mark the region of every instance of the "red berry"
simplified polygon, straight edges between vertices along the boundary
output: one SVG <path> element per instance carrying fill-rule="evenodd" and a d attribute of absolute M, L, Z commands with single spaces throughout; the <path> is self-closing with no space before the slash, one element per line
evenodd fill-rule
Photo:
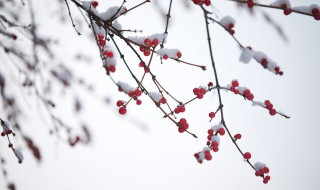
<path fill-rule="evenodd" d="M 252 1 L 248 1 L 247 4 L 248 7 L 251 8 L 254 6 L 254 2 Z"/>
<path fill-rule="evenodd" d="M 179 127 L 178 130 L 181 134 L 182 133 L 186 130 L 182 127 Z"/>
<path fill-rule="evenodd" d="M 200 88 L 200 92 L 202 95 L 206 94 L 206 89 L 202 88 Z"/>
<path fill-rule="evenodd" d="M 5 136 L 5 132 L 1 132 L 1 136 Z"/>
<path fill-rule="evenodd" d="M 200 5 L 201 1 L 202 0 L 193 0 L 193 3 L 197 5 Z"/>
<path fill-rule="evenodd" d="M 96 1 L 92 1 L 91 3 L 92 7 L 96 8 L 98 6 L 98 2 Z"/>
<path fill-rule="evenodd" d="M 144 53 L 145 56 L 149 56 L 151 53 L 151 51 L 149 50 L 145 50 Z"/>
<path fill-rule="evenodd" d="M 159 43 L 158 39 L 154 39 L 152 42 L 153 47 L 154 46 L 157 46 Z"/>
<path fill-rule="evenodd" d="M 162 97 L 160 100 L 160 103 L 165 104 L 166 104 L 166 99 Z"/>
<path fill-rule="evenodd" d="M 261 176 L 261 175 L 260 171 L 256 171 L 255 174 L 257 176 Z"/>
<path fill-rule="evenodd" d="M 123 101 L 122 100 L 118 100 L 116 103 L 117 107 L 119 107 L 123 105 Z"/>
<path fill-rule="evenodd" d="M 181 113 L 180 112 L 178 107 L 176 108 L 175 108 L 174 112 L 177 114 Z"/>
<path fill-rule="evenodd" d="M 163 59 L 167 60 L 168 59 L 168 55 L 166 53 L 163 57 Z"/>
<path fill-rule="evenodd" d="M 241 139 L 242 135 L 241 137 L 241 134 L 237 134 L 235 135 L 234 136 L 234 137 L 237 141 L 237 139 Z"/>
<path fill-rule="evenodd" d="M 181 58 L 182 54 L 181 52 L 177 52 L 177 54 L 176 54 L 178 58 Z"/>
<path fill-rule="evenodd" d="M 99 40 L 99 44 L 100 46 L 104 46 L 106 42 L 104 41 L 106 40 Z"/>
<path fill-rule="evenodd" d="M 210 152 L 207 154 L 205 154 L 205 159 L 208 160 L 208 161 L 212 159 L 212 154 L 211 156 Z"/>
<path fill-rule="evenodd" d="M 234 92 L 234 94 L 239 94 L 239 90 L 237 89 L 235 89 Z"/>
<path fill-rule="evenodd" d="M 219 147 L 217 146 L 212 146 L 213 153 L 214 152 L 218 152 L 219 151 Z"/>
<path fill-rule="evenodd" d="M 134 92 L 135 96 L 138 96 L 136 97 L 141 96 L 142 92 L 138 89 L 137 88 Z"/>
<path fill-rule="evenodd" d="M 269 175 L 267 175 L 267 177 L 266 175 L 264 179 L 268 180 L 269 181 L 271 179 Z"/>
<path fill-rule="evenodd" d="M 108 52 L 107 56 L 111 58 L 113 58 L 114 54 L 113 56 L 113 52 L 109 51 L 111 52 Z"/>
<path fill-rule="evenodd" d="M 263 178 L 263 183 L 266 184 L 268 183 L 268 180 L 264 179 Z"/>
<path fill-rule="evenodd" d="M 141 100 L 137 100 L 136 103 L 137 105 L 141 105 L 142 103 L 142 101 Z"/>
<path fill-rule="evenodd" d="M 250 90 L 249 89 L 245 89 L 247 90 L 244 90 L 243 94 L 246 98 L 249 94 L 251 94 Z"/>
<path fill-rule="evenodd" d="M 266 58 L 262 58 L 261 60 L 261 64 L 265 67 L 267 66 L 268 62 Z"/>
<path fill-rule="evenodd" d="M 212 146 L 217 146 L 218 148 L 219 145 L 217 141 L 213 141 L 212 144 Z"/>
<path fill-rule="evenodd" d="M 119 109 L 119 113 L 122 115 L 126 114 L 127 111 L 125 107 L 120 107 Z"/>
<path fill-rule="evenodd" d="M 208 84 L 208 87 L 212 87 L 213 85 L 212 81 L 211 83 L 210 81 Z"/>
<path fill-rule="evenodd" d="M 151 40 L 147 38 L 144 40 L 144 44 L 148 46 L 151 44 Z"/>
<path fill-rule="evenodd" d="M 234 26 L 233 22 L 232 24 L 231 22 L 228 26 L 229 29 L 233 28 Z"/>
<path fill-rule="evenodd" d="M 209 115 L 210 118 L 214 118 L 215 117 L 215 113 L 214 112 L 210 112 Z"/>
<path fill-rule="evenodd" d="M 117 70 L 116 69 L 115 65 L 110 65 L 108 68 L 109 71 L 113 73 Z"/>
<path fill-rule="evenodd" d="M 199 89 L 198 88 L 194 88 L 193 91 L 193 92 L 196 96 L 199 92 Z"/>
<path fill-rule="evenodd" d="M 275 67 L 274 69 L 276 73 L 279 73 L 280 69 L 279 67 Z"/>
<path fill-rule="evenodd" d="M 264 173 L 269 173 L 269 168 L 268 167 L 264 167 L 263 170 Z"/>
<path fill-rule="evenodd" d="M 212 130 L 214 129 L 209 129 L 208 132 L 208 134 L 212 136 L 214 131 Z M 211 141 L 211 138 L 210 139 Z"/>
<path fill-rule="evenodd" d="M 139 67 L 144 67 L 145 65 L 145 64 L 142 60 L 139 64 Z"/>
<path fill-rule="evenodd" d="M 286 9 L 282 12 L 286 15 L 288 15 L 292 13 L 292 9 Z"/>
<path fill-rule="evenodd" d="M 183 106 L 179 106 L 178 108 L 180 113 L 181 111 L 182 113 L 185 112 L 185 107 Z"/>
<path fill-rule="evenodd" d="M 202 94 L 198 94 L 197 97 L 198 99 L 202 99 L 203 97 L 203 95 Z"/>
<path fill-rule="evenodd" d="M 320 10 L 318 8 L 314 8 L 312 10 L 311 9 L 312 15 L 316 15 L 320 13 Z"/>
<path fill-rule="evenodd" d="M 254 99 L 254 95 L 250 93 L 249 95 L 248 93 L 247 99 L 251 101 Z"/>
<path fill-rule="evenodd" d="M 244 153 L 243 157 L 244 155 L 244 159 L 249 160 L 251 158 L 251 154 L 249 152 L 245 152 L 247 153 Z"/>
<path fill-rule="evenodd" d="M 234 87 L 238 87 L 239 85 L 238 81 L 237 80 L 233 80 L 232 83 L 233 88 Z"/>
<path fill-rule="evenodd" d="M 187 120 L 184 118 L 182 118 L 178 121 L 181 123 L 187 123 Z"/>
<path fill-rule="evenodd" d="M 205 0 L 204 3 L 206 6 L 210 6 L 211 2 L 210 0 Z"/>
<path fill-rule="evenodd" d="M 276 115 L 276 110 L 275 109 L 271 109 L 270 111 L 269 109 L 269 114 L 272 116 Z"/>
<path fill-rule="evenodd" d="M 220 128 L 218 132 L 222 137 L 225 133 L 225 129 L 224 128 Z"/>

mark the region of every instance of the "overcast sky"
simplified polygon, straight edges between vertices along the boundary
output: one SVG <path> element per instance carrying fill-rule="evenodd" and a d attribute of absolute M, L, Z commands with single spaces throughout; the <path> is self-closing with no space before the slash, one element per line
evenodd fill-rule
<path fill-rule="evenodd" d="M 319 41 L 320 23 L 311 17 L 295 14 L 284 16 L 282 11 L 276 10 L 261 9 L 253 15 L 238 9 L 231 1 L 214 1 L 214 7 L 219 17 L 229 15 L 236 19 L 235 36 L 242 44 L 263 52 L 279 64 L 285 75 L 280 77 L 264 69 L 253 60 L 248 64 L 239 63 L 240 52 L 235 41 L 217 25 L 210 24 L 214 56 L 217 66 L 220 83 L 225 85 L 238 78 L 240 85 L 250 88 L 258 101 L 270 99 L 276 109 L 290 115 L 290 120 L 279 116 L 270 116 L 267 110 L 253 106 L 242 98 L 226 92 L 222 93 L 226 122 L 233 134 L 241 133 L 243 137 L 238 143 L 244 151 L 252 152 L 252 163 L 259 161 L 267 164 L 270 169 L 271 180 L 268 185 L 264 185 L 261 178 L 257 177 L 227 136 L 222 136 L 219 153 L 213 153 L 213 159 L 200 165 L 196 161 L 193 154 L 202 150 L 206 142 L 206 131 L 213 125 L 219 123 L 219 116 L 209 123 L 207 114 L 218 107 L 218 95 L 210 93 L 202 100 L 194 102 L 186 107 L 187 112 L 182 116 L 188 118 L 190 129 L 200 138 L 194 139 L 191 135 L 178 133 L 177 128 L 167 119 L 163 119 L 161 113 L 146 96 L 142 98 L 143 104 L 139 107 L 133 104 L 129 105 L 127 117 L 118 116 L 115 101 L 125 98 L 104 74 L 95 43 L 88 39 L 89 29 L 83 25 L 81 29 L 84 35 L 77 37 L 70 23 L 59 25 L 58 19 L 48 22 L 54 11 L 54 4 L 48 1 L 38 2 L 39 12 L 43 15 L 36 18 L 43 26 L 39 30 L 47 34 L 64 39 L 59 45 L 57 52 L 69 59 L 70 67 L 93 83 L 99 95 L 110 97 L 112 105 L 106 107 L 100 100 L 85 93 L 81 96 L 87 108 L 80 119 L 89 123 L 93 134 L 93 141 L 91 145 L 72 148 L 47 135 L 46 124 L 27 118 L 33 137 L 41 148 L 44 158 L 42 163 L 38 164 L 26 150 L 23 165 L 18 165 L 11 152 L 7 151 L 8 159 L 9 178 L 16 182 L 18 190 L 29 189 L 64 190 L 109 189 L 174 190 L 179 189 L 190 190 L 199 189 L 204 190 L 215 189 L 224 190 L 267 189 L 280 190 L 285 189 L 298 190 L 302 189 L 315 190 L 320 188 L 318 173 L 320 169 L 319 128 L 319 117 L 320 45 Z M 194 96 L 191 89 L 215 80 L 210 63 L 202 10 L 194 6 L 190 9 L 183 9 L 181 1 L 174 1 L 172 10 L 167 47 L 181 49 L 183 60 L 207 66 L 207 71 L 170 61 L 160 65 L 159 61 L 152 65 L 155 73 L 167 90 L 185 102 Z M 136 35 L 147 35 L 164 32 L 163 22 L 151 3 L 120 19 L 123 28 L 142 29 L 144 33 Z M 284 41 L 273 27 L 266 23 L 261 15 L 261 10 L 269 14 L 281 27 L 288 38 L 288 42 Z M 70 53 L 80 50 L 89 54 L 95 59 L 88 65 L 72 61 Z M 135 85 L 133 81 L 118 58 L 118 70 L 114 78 Z M 136 58 L 128 54 L 127 59 L 137 73 L 141 76 Z M 99 9 L 102 10 L 111 5 L 121 4 L 116 0 L 100 1 Z M 313 3 L 320 4 L 319 0 L 301 2 L 292 0 L 292 5 L 309 5 Z M 58 112 L 71 120 L 72 115 L 64 112 L 57 104 Z M 128 8 L 141 1 L 128 1 Z M 162 5 L 167 10 L 169 0 L 165 0 Z M 76 9 L 72 9 L 76 17 L 81 18 Z M 152 82 L 145 83 L 152 88 Z M 5 187 L 0 182 L 0 190 Z M 272 1 L 259 1 L 267 4 Z M 127 51 L 127 46 L 121 46 Z"/>

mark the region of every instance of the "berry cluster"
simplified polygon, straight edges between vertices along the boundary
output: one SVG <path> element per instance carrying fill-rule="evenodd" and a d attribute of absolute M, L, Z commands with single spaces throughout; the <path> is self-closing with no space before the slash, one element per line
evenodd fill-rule
<path fill-rule="evenodd" d="M 185 106 L 184 105 L 180 105 L 176 107 L 174 111 L 176 115 L 177 114 L 185 112 Z"/>
<path fill-rule="evenodd" d="M 276 109 L 273 108 L 273 104 L 268 100 L 265 100 L 264 104 L 266 109 L 270 110 L 269 111 L 269 113 L 272 117 L 273 116 L 277 113 Z"/>
<path fill-rule="evenodd" d="M 197 97 L 198 99 L 202 99 L 203 97 L 206 93 L 207 92 L 206 87 L 201 87 L 201 86 L 197 88 L 195 88 L 194 87 L 193 92 Z"/>
<path fill-rule="evenodd" d="M 254 96 L 249 89 L 245 87 L 241 87 L 239 86 L 239 82 L 237 80 L 233 80 L 231 83 L 231 87 L 230 85 L 229 90 L 235 93 L 236 94 L 240 94 L 242 95 L 247 99 L 251 101 L 254 99 Z"/>
<path fill-rule="evenodd" d="M 146 38 L 144 41 L 144 46 L 140 46 L 140 51 L 144 53 L 143 54 L 146 56 L 149 56 L 151 53 L 150 49 L 153 47 L 156 47 L 159 43 L 158 39 L 156 38 L 152 39 Z"/>
<path fill-rule="evenodd" d="M 204 162 L 203 161 L 205 158 L 208 162 L 209 161 L 212 159 L 212 154 L 211 156 L 210 149 L 208 147 L 204 147 L 202 151 L 194 154 L 194 156 L 200 164 Z"/>
<path fill-rule="evenodd" d="M 186 119 L 185 118 L 181 118 L 177 124 L 178 128 L 178 131 L 181 133 L 185 132 L 189 127 L 189 124 L 188 124 Z"/>
<path fill-rule="evenodd" d="M 210 6 L 211 4 L 211 0 L 192 0 L 194 4 L 198 5 L 202 5 L 205 4 L 206 6 Z"/>
<path fill-rule="evenodd" d="M 259 162 L 257 162 L 254 164 L 255 174 L 258 177 L 262 177 L 263 179 L 263 183 L 266 184 L 267 184 L 270 179 L 270 176 L 269 175 L 265 175 L 269 173 L 269 169 L 266 165 L 266 164 Z"/>
<path fill-rule="evenodd" d="M 235 25 L 235 19 L 231 18 L 233 17 L 228 16 L 224 16 L 219 22 L 225 29 L 226 30 L 232 35 L 236 32 L 233 29 Z"/>

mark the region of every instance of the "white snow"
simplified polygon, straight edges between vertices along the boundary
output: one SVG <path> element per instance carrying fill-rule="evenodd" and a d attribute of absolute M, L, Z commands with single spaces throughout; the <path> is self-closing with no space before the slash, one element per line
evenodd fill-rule
<path fill-rule="evenodd" d="M 119 85 L 120 87 L 124 92 L 129 93 L 130 91 L 134 91 L 135 89 L 136 88 L 132 87 L 128 84 L 124 82 L 120 81 L 117 82 L 118 87 Z"/>
<path fill-rule="evenodd" d="M 240 56 L 239 61 L 245 63 L 249 63 L 253 56 L 253 52 L 248 48 L 242 48 L 242 51 Z"/>
<path fill-rule="evenodd" d="M 219 21 L 221 25 L 222 25 L 226 28 L 229 28 L 229 24 L 234 24 L 235 26 L 235 19 L 234 19 L 230 16 L 226 15 L 228 16 L 224 16 L 221 20 L 220 18 L 220 21 Z"/>
<path fill-rule="evenodd" d="M 23 160 L 24 158 L 24 157 L 20 150 L 14 149 L 13 150 L 19 161 L 20 164 Z"/>

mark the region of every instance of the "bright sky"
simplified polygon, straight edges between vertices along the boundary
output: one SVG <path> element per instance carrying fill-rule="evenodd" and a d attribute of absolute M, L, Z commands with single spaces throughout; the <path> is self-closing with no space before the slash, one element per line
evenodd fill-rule
<path fill-rule="evenodd" d="M 54 11 L 52 2 L 39 2 L 39 3 L 41 13 L 51 12 L 37 18 L 39 23 L 48 24 L 39 30 L 63 38 L 57 50 L 62 57 L 66 56 L 75 72 L 83 75 L 94 84 L 99 94 L 109 96 L 113 104 L 107 107 L 84 92 L 81 97 L 88 109 L 82 115 L 91 128 L 94 140 L 91 145 L 72 148 L 47 135 L 46 124 L 30 119 L 26 120 L 30 127 L 30 133 L 41 148 L 44 158 L 41 164 L 35 162 L 29 152 L 25 152 L 25 162 L 20 166 L 8 150 L 8 160 L 9 178 L 16 182 L 17 189 L 62 190 L 110 189 L 123 190 L 133 189 L 148 190 L 195 190 L 266 189 L 315 190 L 320 188 L 318 173 L 320 169 L 319 128 L 318 124 L 320 101 L 320 91 L 318 87 L 320 67 L 320 46 L 319 39 L 320 23 L 311 17 L 294 14 L 285 17 L 280 10 L 259 9 L 269 14 L 282 28 L 288 38 L 288 43 L 282 40 L 274 28 L 265 22 L 260 13 L 253 15 L 237 9 L 233 2 L 225 1 L 213 1 L 218 17 L 229 15 L 236 19 L 235 36 L 243 44 L 265 53 L 280 65 L 284 72 L 282 78 L 265 70 L 254 61 L 244 64 L 239 62 L 240 51 L 235 41 L 220 26 L 210 25 L 214 55 L 217 66 L 220 83 L 225 85 L 238 78 L 240 84 L 251 89 L 258 101 L 270 99 L 275 108 L 291 116 L 290 120 L 279 116 L 270 116 L 267 111 L 258 107 L 252 107 L 250 102 L 230 93 L 223 92 L 222 97 L 224 104 L 226 122 L 233 134 L 241 133 L 243 138 L 238 143 L 244 151 L 252 152 L 252 163 L 259 161 L 267 164 L 270 169 L 271 180 L 268 185 L 264 185 L 261 178 L 256 177 L 253 171 L 243 159 L 228 137 L 222 136 L 219 153 L 213 153 L 213 159 L 200 165 L 196 161 L 193 154 L 202 150 L 206 142 L 206 131 L 220 120 L 216 118 L 209 124 L 207 114 L 218 107 L 218 96 L 210 94 L 186 107 L 187 112 L 182 116 L 188 118 L 191 131 L 197 134 L 199 138 L 195 139 L 186 134 L 180 134 L 171 121 L 162 118 L 161 112 L 144 96 L 142 106 L 128 105 L 128 116 L 122 117 L 117 114 L 115 103 L 118 99 L 125 98 L 104 74 L 95 44 L 87 38 L 88 28 L 84 26 L 79 30 L 85 35 L 77 36 L 70 23 L 57 27 L 58 20 L 48 21 Z M 154 72 L 167 90 L 184 101 L 193 97 L 192 89 L 200 85 L 205 85 L 214 78 L 209 59 L 203 14 L 199 8 L 192 6 L 192 9 L 182 9 L 182 1 L 173 1 L 172 18 L 170 26 L 167 47 L 181 49 L 183 60 L 207 66 L 207 71 L 170 61 L 166 61 L 162 66 L 158 61 L 152 64 Z M 118 20 L 124 28 L 142 29 L 144 33 L 136 35 L 147 35 L 164 32 L 164 25 L 151 3 Z M 94 58 L 93 63 L 89 65 L 72 61 L 69 54 L 78 50 L 86 52 Z M 117 72 L 114 77 L 133 85 L 134 81 L 130 77 L 119 59 Z M 127 59 L 139 76 L 142 74 L 137 66 L 139 61 L 128 53 Z M 100 1 L 99 10 L 107 8 L 109 4 L 121 4 L 118 0 Z M 319 0 L 301 2 L 292 0 L 292 5 L 309 5 L 313 3 L 320 4 Z M 73 116 L 58 105 L 57 109 L 71 121 Z M 141 1 L 133 0 L 128 2 L 128 7 L 135 5 Z M 170 1 L 160 1 L 166 10 Z M 73 14 L 80 18 L 77 11 L 73 8 Z M 259 1 L 266 4 L 273 1 Z M 150 82 L 145 85 L 153 86 Z M 1 182 L 0 189 L 4 188 Z M 124 49 L 129 49 L 121 44 Z"/>

